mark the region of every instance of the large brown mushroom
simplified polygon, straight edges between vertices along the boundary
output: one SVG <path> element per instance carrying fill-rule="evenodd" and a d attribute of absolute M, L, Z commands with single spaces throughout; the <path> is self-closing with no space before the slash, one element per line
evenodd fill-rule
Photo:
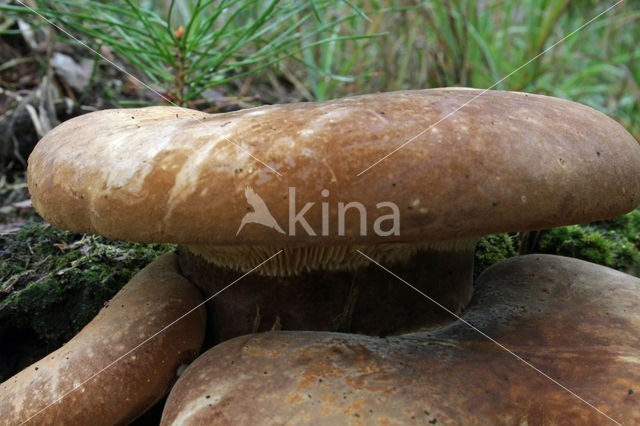
<path fill-rule="evenodd" d="M 180 265 L 184 274 L 215 298 L 211 310 L 211 330 L 217 341 L 258 330 L 283 329 L 334 330 L 386 335 L 421 329 L 437 320 L 437 313 L 417 301 L 415 293 L 369 267 L 368 255 L 406 276 L 420 289 L 459 313 L 472 295 L 471 270 L 475 240 L 482 234 L 542 228 L 601 219 L 624 213 L 640 203 L 640 146 L 619 124 L 591 108 L 560 99 L 522 93 L 463 89 L 431 89 L 350 97 L 334 101 L 271 106 L 215 115 L 171 107 L 102 111 L 75 118 L 57 127 L 40 141 L 29 160 L 29 188 L 37 211 L 49 222 L 62 228 L 142 242 L 172 242 L 181 244 Z M 274 258 L 238 284 L 219 293 L 242 272 L 250 270 L 276 253 Z"/>
<path fill-rule="evenodd" d="M 431 332 L 384 338 L 325 332 L 272 332 L 239 337 L 217 345 L 198 358 L 180 378 L 169 395 L 161 425 L 213 425 L 246 424 L 256 425 L 345 424 L 543 425 L 640 424 L 640 278 L 579 260 L 548 255 L 530 255 L 507 260 L 488 269 L 479 277 L 475 296 L 461 320 Z M 505 347 L 501 347 L 470 327 L 470 324 Z"/>
<path fill-rule="evenodd" d="M 8 425 L 102 425 L 125 424 L 135 419 L 165 395 L 179 374 L 199 353 L 204 337 L 205 313 L 203 308 L 192 311 L 202 300 L 200 292 L 178 272 L 176 255 L 168 254 L 159 258 L 134 276 L 81 332 L 62 347 L 0 384 L 0 423 Z M 179 319 L 171 328 L 163 328 Z"/>

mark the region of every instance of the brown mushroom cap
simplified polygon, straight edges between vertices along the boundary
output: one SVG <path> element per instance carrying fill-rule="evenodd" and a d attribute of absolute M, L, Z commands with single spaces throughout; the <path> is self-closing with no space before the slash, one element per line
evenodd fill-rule
<path fill-rule="evenodd" d="M 351 97 L 325 102 L 267 106 L 229 113 L 212 115 L 174 107 L 98 111 L 67 121 L 43 137 L 28 160 L 29 187 L 36 210 L 53 226 L 126 240 L 212 246 L 243 245 L 280 248 L 382 244 L 392 242 L 422 242 L 451 240 L 490 233 L 543 228 L 607 218 L 629 211 L 640 203 L 640 146 L 620 124 L 591 108 L 561 99 L 516 92 L 489 91 L 474 99 L 482 91 L 457 88 L 394 92 Z M 248 207 L 244 192 L 249 186 L 260 196 L 285 232 L 251 223 L 236 235 Z M 381 202 L 394 202 L 400 210 L 401 228 L 398 236 L 381 236 L 373 232 L 374 221 L 391 210 L 375 206 Z M 344 236 L 338 235 L 337 203 L 361 202 L 367 209 L 366 237 L 362 235 L 357 213 L 347 214 Z M 295 188 L 296 213 L 309 201 L 316 204 L 303 216 L 317 235 L 310 237 L 298 222 L 294 236 L 289 228 L 289 187 Z M 329 203 L 329 233 L 322 235 L 322 202 Z M 415 136 L 410 143 L 359 177 L 360 172 Z M 259 158 L 282 176 L 255 161 Z"/>
<path fill-rule="evenodd" d="M 348 334 L 309 332 L 279 332 L 244 336 L 220 344 L 199 357 L 178 380 L 167 401 L 161 424 L 428 424 L 606 424 L 607 418 L 461 322 L 456 322 L 434 332 L 383 339 Z M 462 317 L 621 424 L 640 424 L 640 280 L 617 271 L 579 260 L 546 255 L 531 255 L 511 259 L 491 267 L 478 279 L 476 296 Z"/>
<path fill-rule="evenodd" d="M 618 123 L 588 107 L 560 99 L 521 93 L 452 88 L 396 92 L 351 97 L 327 102 L 268 106 L 225 114 L 212 115 L 176 107 L 102 111 L 75 118 L 57 127 L 40 141 L 28 161 L 29 186 L 35 208 L 47 221 L 62 228 L 143 242 L 172 242 L 184 245 L 180 261 L 183 269 L 209 297 L 224 285 L 218 267 L 249 271 L 276 253 L 280 253 L 255 272 L 273 277 L 296 276 L 295 283 L 323 284 L 318 296 L 348 286 L 355 278 L 318 280 L 305 272 L 361 269 L 371 263 L 367 256 L 388 265 L 402 263 L 420 251 L 427 254 L 429 265 L 444 259 L 447 268 L 434 268 L 424 278 L 450 309 L 460 312 L 472 293 L 471 274 L 475 242 L 481 234 L 532 229 L 602 219 L 624 213 L 640 203 L 640 146 Z M 265 299 L 255 302 L 263 312 L 274 301 L 269 292 L 277 288 L 284 299 L 294 299 L 300 287 L 274 279 L 264 287 Z M 378 302 L 394 296 L 383 288 L 358 306 L 375 318 Z M 243 220 L 258 213 L 261 200 L 274 221 L 267 226 Z M 332 321 L 318 322 L 311 318 L 301 328 L 332 330 Z M 339 211 L 352 203 L 361 203 L 347 213 Z M 413 324 L 403 323 L 396 329 L 405 331 Z M 346 305 L 338 300 L 331 312 Z M 211 264 L 203 270 L 199 257 Z M 367 169 L 392 152 L 392 157 Z M 397 224 L 397 233 L 387 232 Z M 254 305 L 242 309 L 253 311 Z"/>
<path fill-rule="evenodd" d="M 0 385 L 0 423 L 14 425 L 23 423 L 43 425 L 71 425 L 126 424 L 139 416 L 166 394 L 184 364 L 191 362 L 199 352 L 204 338 L 205 308 L 200 308 L 97 375 L 103 369 L 197 305 L 202 299 L 198 290 L 177 271 L 177 263 L 175 254 L 168 254 L 159 258 L 137 274 L 79 334 L 59 349 L 20 372 Z"/>

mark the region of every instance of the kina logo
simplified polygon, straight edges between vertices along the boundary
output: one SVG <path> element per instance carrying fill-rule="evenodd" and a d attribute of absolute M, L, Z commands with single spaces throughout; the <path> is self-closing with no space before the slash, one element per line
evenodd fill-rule
<path fill-rule="evenodd" d="M 351 226 L 351 233 L 359 231 L 359 235 L 365 236 L 372 231 L 379 236 L 400 236 L 400 212 L 398 207 L 394 202 L 386 201 L 375 203 L 377 217 L 371 222 L 371 213 L 364 204 L 356 201 L 346 202 L 339 202 L 332 208 L 328 202 L 329 190 L 323 189 L 320 193 L 320 203 L 307 201 L 301 209 L 296 206 L 296 187 L 289 187 L 288 198 L 288 236 L 296 236 L 296 228 L 301 227 L 308 236 L 328 236 L 332 235 L 345 236 L 347 232 L 347 214 L 350 214 Z M 243 217 L 236 233 L 236 237 L 246 225 L 252 223 L 261 225 L 272 229 L 282 234 L 287 234 L 272 215 L 264 200 L 250 187 L 246 187 L 244 192 L 246 200 L 252 210 L 246 213 Z M 304 216 L 318 204 L 320 204 L 321 214 L 321 223 L 314 223 L 316 228 L 312 227 Z M 317 229 L 320 224 L 322 229 Z M 334 214 L 329 213 L 333 210 Z"/>

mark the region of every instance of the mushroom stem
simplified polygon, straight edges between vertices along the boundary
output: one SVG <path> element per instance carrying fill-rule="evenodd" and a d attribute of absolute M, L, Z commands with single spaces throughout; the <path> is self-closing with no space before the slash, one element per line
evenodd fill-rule
<path fill-rule="evenodd" d="M 208 304 L 210 323 L 208 328 L 210 344 L 255 331 L 268 331 L 278 317 L 283 330 L 311 330 L 353 332 L 371 335 L 392 335 L 429 328 L 452 319 L 442 308 L 432 303 L 426 306 L 416 292 L 391 275 L 383 272 L 356 249 L 375 259 L 422 292 L 456 313 L 460 313 L 470 299 L 473 290 L 472 279 L 475 238 L 420 245 L 403 244 L 379 246 L 325 247 L 324 251 L 308 248 L 284 249 L 271 265 L 265 264 L 268 275 L 249 274 L 236 284 L 218 295 Z M 212 296 L 238 278 L 238 270 L 244 270 L 259 264 L 261 260 L 276 252 L 277 248 L 251 247 L 235 247 L 235 254 L 228 248 L 223 249 L 188 246 L 180 248 L 179 261 L 183 274 L 193 281 L 208 296 Z M 310 263 L 314 253 L 322 262 Z M 260 313 L 260 324 L 256 325 L 256 308 Z M 269 250 L 267 256 L 257 257 L 264 250 Z"/>

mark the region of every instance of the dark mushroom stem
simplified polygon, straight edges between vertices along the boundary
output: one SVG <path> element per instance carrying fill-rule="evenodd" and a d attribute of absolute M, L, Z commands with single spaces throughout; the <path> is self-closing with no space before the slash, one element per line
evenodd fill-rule
<path fill-rule="evenodd" d="M 477 238 L 425 244 L 394 244 L 363 246 L 283 249 L 281 254 L 217 296 L 209 304 L 209 331 L 212 344 L 251 332 L 284 329 L 353 332 L 363 334 L 385 336 L 427 329 L 452 319 L 450 314 L 435 304 L 426 303 L 422 296 L 358 252 L 362 252 L 375 259 L 422 292 L 455 313 L 460 313 L 469 301 L 473 290 L 472 277 L 474 248 Z M 179 255 L 182 273 L 200 287 L 207 297 L 217 293 L 239 276 L 239 271 L 247 271 L 279 250 L 271 247 L 236 247 L 182 246 Z"/>

